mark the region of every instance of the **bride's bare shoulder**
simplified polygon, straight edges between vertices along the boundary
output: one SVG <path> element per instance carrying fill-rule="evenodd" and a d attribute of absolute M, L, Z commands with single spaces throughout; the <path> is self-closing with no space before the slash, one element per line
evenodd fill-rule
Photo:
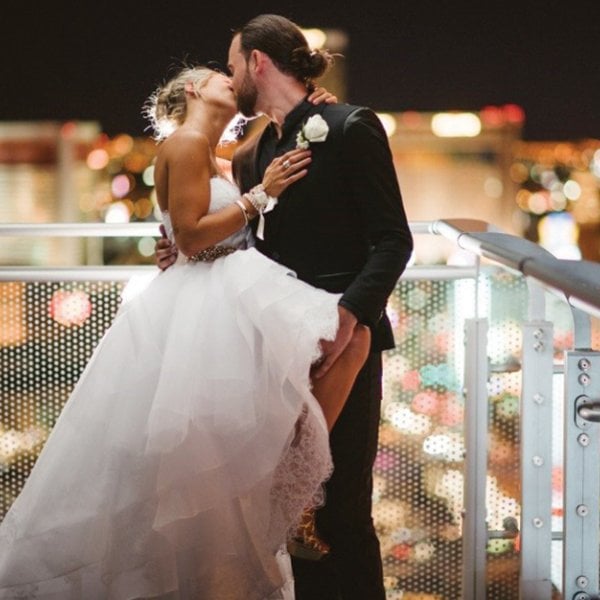
<path fill-rule="evenodd" d="M 163 141 L 158 151 L 159 155 L 161 154 L 166 158 L 173 156 L 177 156 L 183 153 L 189 153 L 191 149 L 197 152 L 206 153 L 209 149 L 209 142 L 206 136 L 202 133 L 189 129 L 180 128 Z"/>
<path fill-rule="evenodd" d="M 204 133 L 192 128 L 188 128 L 184 126 L 175 131 L 167 138 L 166 142 L 174 142 L 172 141 L 195 143 L 208 143 L 208 138 Z"/>

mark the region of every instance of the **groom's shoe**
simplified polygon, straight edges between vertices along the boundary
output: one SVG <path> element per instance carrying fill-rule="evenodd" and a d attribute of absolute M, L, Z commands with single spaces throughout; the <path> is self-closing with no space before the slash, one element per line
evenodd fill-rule
<path fill-rule="evenodd" d="M 319 561 L 329 555 L 330 551 L 330 546 L 320 538 L 316 530 L 315 515 L 313 510 L 305 510 L 303 514 L 295 537 L 287 543 L 287 547 L 289 554 L 297 558 L 314 561 Z"/>

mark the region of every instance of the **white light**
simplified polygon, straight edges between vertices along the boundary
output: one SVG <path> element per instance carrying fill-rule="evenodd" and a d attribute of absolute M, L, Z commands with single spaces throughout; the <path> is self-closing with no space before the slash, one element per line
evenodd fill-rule
<path fill-rule="evenodd" d="M 437 113 L 432 117 L 431 126 L 433 133 L 439 137 L 476 137 L 481 132 L 481 122 L 476 114 L 468 113 Z"/>
<path fill-rule="evenodd" d="M 582 260 L 582 255 L 580 249 L 574 245 L 566 245 L 562 246 L 558 246 L 552 249 L 551 252 L 556 258 L 568 260 Z"/>
<path fill-rule="evenodd" d="M 138 242 L 137 246 L 139 252 L 142 256 L 149 257 L 153 255 L 155 250 L 156 243 L 154 238 L 148 237 L 142 237 Z"/>
<path fill-rule="evenodd" d="M 573 180 L 569 180 L 564 184 L 563 191 L 565 197 L 570 200 L 574 201 L 579 199 L 581 195 L 581 188 L 579 184 Z"/>
<path fill-rule="evenodd" d="M 315 28 L 310 28 L 308 29 L 302 29 L 302 32 L 307 41 L 309 47 L 311 48 L 318 49 L 322 48 L 325 44 L 327 37 L 326 33 L 323 30 Z"/>
<path fill-rule="evenodd" d="M 130 219 L 130 214 L 126 204 L 122 202 L 113 202 L 108 208 L 105 215 L 104 220 L 107 223 L 128 223 Z"/>
<path fill-rule="evenodd" d="M 500 179 L 493 177 L 488 177 L 484 182 L 484 190 L 487 196 L 491 198 L 501 198 L 503 193 L 503 185 Z"/>
<path fill-rule="evenodd" d="M 415 435 L 425 435 L 431 430 L 432 422 L 428 416 L 414 413 L 406 406 L 400 403 L 393 402 L 387 405 L 384 409 L 384 415 L 396 429 L 404 433 Z"/>
<path fill-rule="evenodd" d="M 391 137 L 395 132 L 397 127 L 396 120 L 393 116 L 387 113 L 376 113 L 384 128 L 388 137 Z"/>
<path fill-rule="evenodd" d="M 550 201 L 551 209 L 555 211 L 562 211 L 566 206 L 567 200 L 563 192 L 559 190 L 555 190 L 550 193 Z"/>
<path fill-rule="evenodd" d="M 548 203 L 546 197 L 542 194 L 538 192 L 531 194 L 528 203 L 529 210 L 533 213 L 538 214 L 542 214 L 546 211 L 548 207 Z"/>
<path fill-rule="evenodd" d="M 441 456 L 450 461 L 459 461 L 463 459 L 465 450 L 464 446 L 460 437 L 449 435 L 439 434 L 428 436 L 423 442 L 423 449 L 425 453 L 434 456 Z"/>
<path fill-rule="evenodd" d="M 153 187 L 154 185 L 154 165 L 149 165 L 144 171 L 142 177 L 142 179 L 145 185 L 149 187 Z"/>

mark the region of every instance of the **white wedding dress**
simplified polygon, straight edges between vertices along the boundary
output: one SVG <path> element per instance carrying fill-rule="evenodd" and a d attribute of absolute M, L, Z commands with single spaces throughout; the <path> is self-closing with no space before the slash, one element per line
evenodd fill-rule
<path fill-rule="evenodd" d="M 123 302 L 114 321 L 99 344 L 63 410 L 27 482 L 0 527 L 0 597 L 63 600 L 94 600 L 152 598 L 187 600 L 236 600 L 293 599 L 293 582 L 285 542 L 305 506 L 322 502 L 322 485 L 332 470 L 325 419 L 310 389 L 309 366 L 319 355 L 319 338 L 332 339 L 337 328 L 337 297 L 297 280 L 289 271 L 246 245 L 250 233 L 244 229 L 221 243 L 241 249 L 213 262 L 187 262 L 182 258 L 165 272 L 158 272 L 142 292 Z M 238 189 L 226 179 L 212 178 L 211 212 L 237 199 Z"/>

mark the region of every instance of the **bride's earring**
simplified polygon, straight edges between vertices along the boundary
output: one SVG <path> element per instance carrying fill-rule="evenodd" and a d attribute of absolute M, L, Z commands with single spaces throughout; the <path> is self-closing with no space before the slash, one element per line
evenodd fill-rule
<path fill-rule="evenodd" d="M 193 82 L 189 81 L 187 83 L 186 81 L 184 88 L 186 93 L 191 95 L 196 98 L 202 99 L 201 94 L 196 90 Z"/>

